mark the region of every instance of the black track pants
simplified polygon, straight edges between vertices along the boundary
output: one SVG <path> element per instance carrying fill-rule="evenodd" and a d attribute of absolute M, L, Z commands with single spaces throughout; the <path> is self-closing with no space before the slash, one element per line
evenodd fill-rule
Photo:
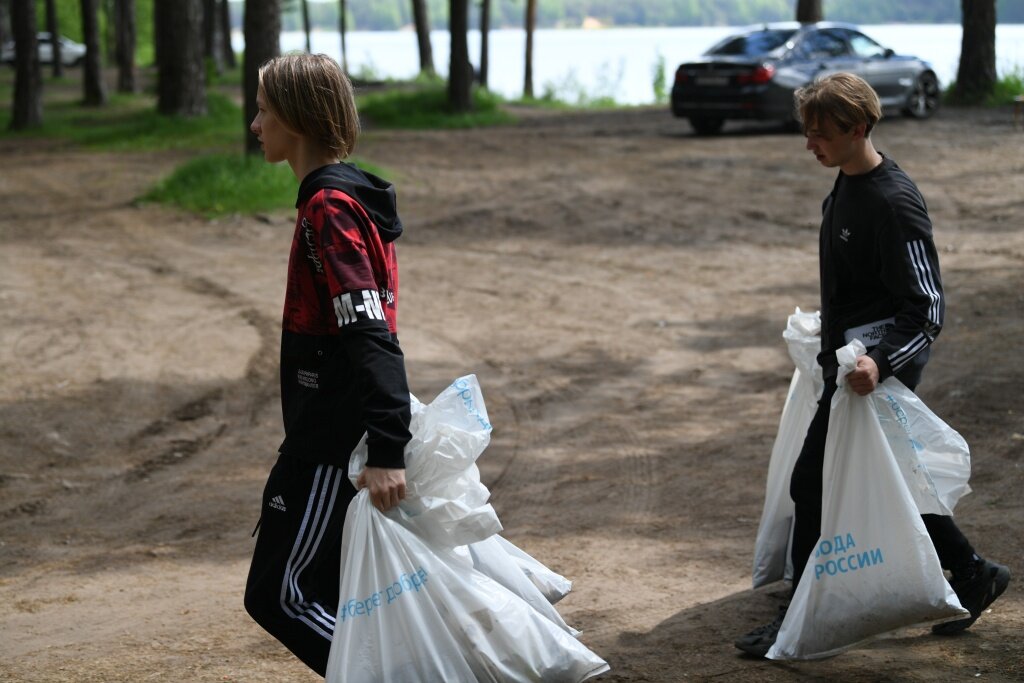
<path fill-rule="evenodd" d="M 304 462 L 295 458 L 281 455 L 270 473 L 263 495 L 260 527 L 245 591 L 245 608 L 252 618 L 318 674 L 325 675 L 338 600 L 342 530 L 348 505 L 356 493 L 343 468 Z"/>
<path fill-rule="evenodd" d="M 799 458 L 795 464 L 791 480 L 790 492 L 795 508 L 794 531 L 791 555 L 793 567 L 793 589 L 794 593 L 810 556 L 820 536 L 823 481 L 823 463 L 831 401 L 836 389 L 834 379 L 826 379 L 826 386 L 808 430 Z M 950 570 L 964 566 L 970 562 L 974 554 L 972 546 L 950 517 L 926 514 L 922 518 L 938 555 L 942 568 Z"/>

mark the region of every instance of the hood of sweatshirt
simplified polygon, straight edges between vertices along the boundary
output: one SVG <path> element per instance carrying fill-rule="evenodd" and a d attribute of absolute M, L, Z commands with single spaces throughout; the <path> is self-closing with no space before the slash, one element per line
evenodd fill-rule
<path fill-rule="evenodd" d="M 342 162 L 322 167 L 311 172 L 302 181 L 299 188 L 296 208 L 302 207 L 319 189 L 330 188 L 340 190 L 358 202 L 367 213 L 376 226 L 381 239 L 385 243 L 394 241 L 402 234 L 403 228 L 397 209 L 397 202 L 394 187 L 391 183 L 372 174 L 361 170 L 349 163 Z"/>

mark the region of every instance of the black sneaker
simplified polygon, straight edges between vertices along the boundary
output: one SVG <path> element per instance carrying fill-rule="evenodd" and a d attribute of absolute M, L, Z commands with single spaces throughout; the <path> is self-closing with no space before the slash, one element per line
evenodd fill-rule
<path fill-rule="evenodd" d="M 773 621 L 750 632 L 734 641 L 735 647 L 752 656 L 764 658 L 775 642 L 786 614 L 788 606 L 780 606 L 778 615 Z"/>
<path fill-rule="evenodd" d="M 951 581 L 951 585 L 962 606 L 970 612 L 970 617 L 933 626 L 932 633 L 939 635 L 951 635 L 962 632 L 971 626 L 988 606 L 1005 591 L 1011 577 L 1007 567 L 982 559 L 972 576 L 966 579 Z"/>

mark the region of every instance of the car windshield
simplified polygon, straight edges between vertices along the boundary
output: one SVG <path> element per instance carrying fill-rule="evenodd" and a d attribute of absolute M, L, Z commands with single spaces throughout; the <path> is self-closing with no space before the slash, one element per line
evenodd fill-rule
<path fill-rule="evenodd" d="M 796 33 L 796 29 L 765 29 L 750 33 L 727 38 L 709 49 L 705 54 L 709 55 L 730 56 L 758 56 L 768 54 L 782 46 Z"/>

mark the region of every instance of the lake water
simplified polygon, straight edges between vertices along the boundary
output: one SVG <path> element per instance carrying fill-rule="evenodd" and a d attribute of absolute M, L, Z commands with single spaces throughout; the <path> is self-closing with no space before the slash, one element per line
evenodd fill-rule
<path fill-rule="evenodd" d="M 622 103 L 640 104 L 654 101 L 654 71 L 660 57 L 665 59 L 668 88 L 677 64 L 694 58 L 720 39 L 736 31 L 736 27 L 677 27 L 669 28 L 623 28 L 596 30 L 538 30 L 535 35 L 534 88 L 538 96 L 549 88 L 561 97 L 573 101 L 581 92 L 590 97 L 609 96 Z M 956 77 L 963 30 L 959 24 L 915 25 L 893 24 L 861 26 L 864 33 L 901 54 L 913 54 L 930 62 L 944 86 Z M 379 77 L 410 78 L 418 72 L 418 53 L 414 31 L 352 32 L 346 36 L 350 73 L 371 74 Z M 521 96 L 524 76 L 525 33 L 521 30 L 502 29 L 490 32 L 490 89 L 512 99 Z M 1024 24 L 999 24 L 996 31 L 997 72 L 1001 75 L 1024 68 Z M 317 31 L 312 34 L 312 50 L 340 58 L 340 40 L 338 32 Z M 435 66 L 444 75 L 448 70 L 449 37 L 446 31 L 433 31 L 431 36 Z M 282 51 L 304 50 L 304 35 L 299 32 L 284 32 L 281 38 Z M 469 38 L 471 61 L 479 65 L 479 32 L 471 30 Z M 235 50 L 242 50 L 245 44 L 239 31 L 232 35 Z"/>

